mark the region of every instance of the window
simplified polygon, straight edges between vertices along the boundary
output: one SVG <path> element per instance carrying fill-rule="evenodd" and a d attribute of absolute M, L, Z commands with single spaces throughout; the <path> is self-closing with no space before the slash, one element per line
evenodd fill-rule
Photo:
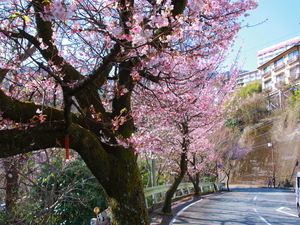
<path fill-rule="evenodd" d="M 264 84 L 264 88 L 267 89 L 271 89 L 271 83 L 272 83 L 270 79 L 268 82 L 267 80 Z"/>
<path fill-rule="evenodd" d="M 288 54 L 288 59 L 291 59 L 298 56 L 298 49 L 297 49 L 292 52 Z"/>
<path fill-rule="evenodd" d="M 269 72 L 267 71 L 270 70 L 270 66 L 268 66 L 263 69 L 263 73 Z"/>
<path fill-rule="evenodd" d="M 298 78 L 299 74 L 299 67 L 296 67 L 290 70 L 290 77 L 294 78 Z"/>
<path fill-rule="evenodd" d="M 285 78 L 284 74 L 280 74 L 279 76 L 276 76 L 276 83 L 283 83 Z"/>
<path fill-rule="evenodd" d="M 277 68 L 283 65 L 284 61 L 284 58 L 282 58 L 274 62 L 275 69 L 276 68 Z"/>

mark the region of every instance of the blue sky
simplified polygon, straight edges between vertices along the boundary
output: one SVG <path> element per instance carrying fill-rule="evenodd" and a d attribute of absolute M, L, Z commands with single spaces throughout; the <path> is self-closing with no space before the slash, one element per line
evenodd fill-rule
<path fill-rule="evenodd" d="M 239 32 L 237 41 L 236 39 L 235 49 L 238 49 L 243 44 L 241 54 L 241 58 L 245 60 L 243 68 L 245 70 L 253 70 L 257 68 L 257 54 L 259 50 L 263 49 L 287 40 L 300 36 L 300 0 L 260 0 L 258 8 L 249 12 L 250 16 L 242 19 L 244 25 L 248 24 L 250 27 L 245 27 Z M 228 59 L 232 60 L 234 55 Z"/>

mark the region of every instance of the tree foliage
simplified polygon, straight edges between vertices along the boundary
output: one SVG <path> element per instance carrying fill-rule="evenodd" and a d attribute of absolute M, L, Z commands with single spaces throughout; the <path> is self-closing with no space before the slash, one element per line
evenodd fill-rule
<path fill-rule="evenodd" d="M 215 63 L 198 72 L 196 77 L 192 74 L 193 69 L 185 69 L 190 76 L 188 80 L 179 80 L 175 83 L 170 84 L 160 83 L 159 91 L 155 85 L 149 85 L 146 90 L 137 90 L 138 95 L 143 95 L 143 98 L 139 98 L 140 102 L 132 108 L 139 107 L 135 111 L 141 115 L 136 116 L 142 119 L 136 126 L 137 130 L 136 135 L 143 133 L 143 146 L 138 146 L 143 151 L 151 150 L 155 152 L 153 158 L 168 158 L 168 164 L 175 176 L 171 182 L 171 188 L 167 191 L 163 210 L 164 213 L 171 213 L 171 199 L 176 191 L 178 186 L 188 171 L 192 180 L 197 177 L 197 181 L 194 186 L 198 191 L 199 178 L 198 174 L 211 162 L 215 155 L 213 145 L 210 141 L 210 135 L 222 126 L 226 118 L 225 114 L 227 110 L 225 102 L 233 98 L 232 91 L 235 84 L 239 69 L 237 68 L 231 68 L 230 73 L 230 79 L 227 73 L 222 73 L 217 70 L 220 62 L 225 59 L 220 53 L 217 57 L 219 62 L 212 56 L 210 60 L 210 64 L 215 59 Z"/>
<path fill-rule="evenodd" d="M 18 195 L 15 199 L 14 207 L 10 208 L 6 207 L 6 214 L 0 215 L 1 221 L 7 224 L 21 223 L 30 224 L 89 224 L 90 219 L 94 216 L 93 208 L 98 205 L 102 210 L 108 207 L 105 194 L 95 178 L 88 169 L 82 159 L 74 154 L 72 161 L 65 163 L 63 151 L 54 151 L 54 149 L 45 150 L 45 151 L 35 152 L 24 155 L 20 158 L 15 157 L 9 160 L 11 167 L 17 166 L 16 173 L 10 173 L 9 175 L 17 178 L 17 182 L 14 186 L 14 192 Z"/>
<path fill-rule="evenodd" d="M 235 160 L 239 160 L 243 158 L 252 150 L 246 146 L 241 146 L 239 142 L 240 137 L 241 133 L 238 127 L 233 127 L 229 128 L 229 127 L 224 126 L 212 135 L 211 139 L 215 143 L 216 155 L 215 160 L 216 158 L 215 164 L 217 167 L 217 173 L 221 181 L 226 180 L 227 189 L 229 192 L 229 184 L 231 176 L 232 171 L 238 169 L 235 165 Z"/>
<path fill-rule="evenodd" d="M 257 3 L 252 0 L 222 1 L 207 0 L 189 1 L 144 1 L 124 0 L 83 1 L 1 0 L 0 5 L 0 53 L 1 86 L 0 97 L 1 127 L 0 134 L 0 158 L 42 149 L 57 147 L 58 142 L 63 148 L 68 136 L 70 139 L 69 147 L 78 152 L 96 178 L 105 190 L 112 210 L 114 224 L 149 224 L 143 193 L 143 188 L 136 160 L 137 155 L 138 138 L 133 135 L 135 130 L 134 121 L 138 120 L 132 110 L 132 93 L 138 85 L 141 93 L 154 83 L 172 84 L 193 78 L 205 83 L 206 78 L 201 75 L 203 71 L 209 71 L 232 43 L 234 38 L 241 26 L 238 17 L 243 15 L 247 16 L 246 11 L 256 7 Z M 157 91 L 161 88 L 157 84 L 152 91 Z"/>
<path fill-rule="evenodd" d="M 227 104 L 237 109 L 231 113 L 230 117 L 226 122 L 226 126 L 231 127 L 237 127 L 242 130 L 245 126 L 252 125 L 256 123 L 263 118 L 269 115 L 269 111 L 267 107 L 267 100 L 264 93 L 262 93 L 261 84 L 258 80 L 254 82 L 249 84 L 239 89 L 233 102 Z"/>
<path fill-rule="evenodd" d="M 296 107 L 299 105 L 300 99 L 300 91 L 298 85 L 293 91 L 293 93 L 290 97 L 290 102 L 291 106 Z"/>
<path fill-rule="evenodd" d="M 246 99 L 247 97 L 252 96 L 256 93 L 258 93 L 257 94 L 262 92 L 262 85 L 260 81 L 257 80 L 253 82 L 248 84 L 245 86 L 240 87 L 240 88 L 236 96 L 238 98 Z"/>

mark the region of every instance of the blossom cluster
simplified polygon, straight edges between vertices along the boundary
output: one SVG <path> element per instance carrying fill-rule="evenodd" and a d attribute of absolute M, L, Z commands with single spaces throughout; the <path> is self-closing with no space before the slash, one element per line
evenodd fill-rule
<path fill-rule="evenodd" d="M 44 7 L 44 13 L 40 13 L 41 17 L 46 21 L 51 21 L 52 19 L 56 19 L 60 20 L 65 21 L 71 18 L 74 13 L 76 9 L 76 4 L 72 3 L 67 5 L 57 0 L 53 0 L 51 3 L 45 6 Z"/>

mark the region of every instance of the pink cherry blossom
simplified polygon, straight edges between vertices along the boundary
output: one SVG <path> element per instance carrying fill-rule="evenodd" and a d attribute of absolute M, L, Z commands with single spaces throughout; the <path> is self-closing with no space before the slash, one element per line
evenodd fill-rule
<path fill-rule="evenodd" d="M 56 147 L 62 138 L 62 131 L 73 130 L 79 144 L 71 147 L 81 154 L 96 177 L 112 199 L 119 201 L 118 208 L 115 217 L 118 223 L 129 214 L 128 208 L 146 215 L 144 206 L 132 205 L 132 196 L 121 198 L 108 188 L 115 186 L 110 181 L 115 169 L 110 166 L 117 163 L 124 168 L 130 167 L 131 171 L 137 171 L 136 157 L 130 158 L 134 152 L 158 159 L 174 173 L 181 173 L 178 166 L 178 161 L 183 155 L 189 163 L 189 174 L 195 174 L 205 167 L 205 162 L 215 158 L 214 143 L 209 142 L 209 136 L 214 130 L 219 129 L 225 118 L 225 109 L 224 102 L 230 98 L 238 68 L 234 67 L 230 68 L 230 78 L 221 65 L 228 55 L 228 51 L 241 27 L 240 17 L 258 5 L 254 0 L 192 0 L 182 1 L 182 8 L 172 4 L 172 0 L 160 1 L 138 0 L 140 1 L 91 0 L 61 1 L 57 0 L 31 3 L 31 1 L 15 0 L 10 4 L 1 4 L 0 11 L 0 71 L 0 129 L 2 133 L 12 131 L 23 136 L 39 128 L 41 137 L 54 128 L 58 131 L 51 133 L 53 142 L 35 138 L 26 146 L 14 146 L 14 154 L 30 151 Z M 139 198 L 143 199 L 140 179 L 132 181 L 127 170 L 118 174 L 134 184 Z M 2 155 L 11 154 L 3 140 L 0 144 Z M 15 15 L 16 11 L 21 13 L 14 20 L 9 19 L 9 15 Z M 29 108 L 26 112 L 19 111 L 15 116 L 16 109 Z M 122 151 L 130 157 L 122 158 Z M 82 137 L 77 133 L 82 130 Z M 0 135 L 5 138 L 10 135 Z"/>

